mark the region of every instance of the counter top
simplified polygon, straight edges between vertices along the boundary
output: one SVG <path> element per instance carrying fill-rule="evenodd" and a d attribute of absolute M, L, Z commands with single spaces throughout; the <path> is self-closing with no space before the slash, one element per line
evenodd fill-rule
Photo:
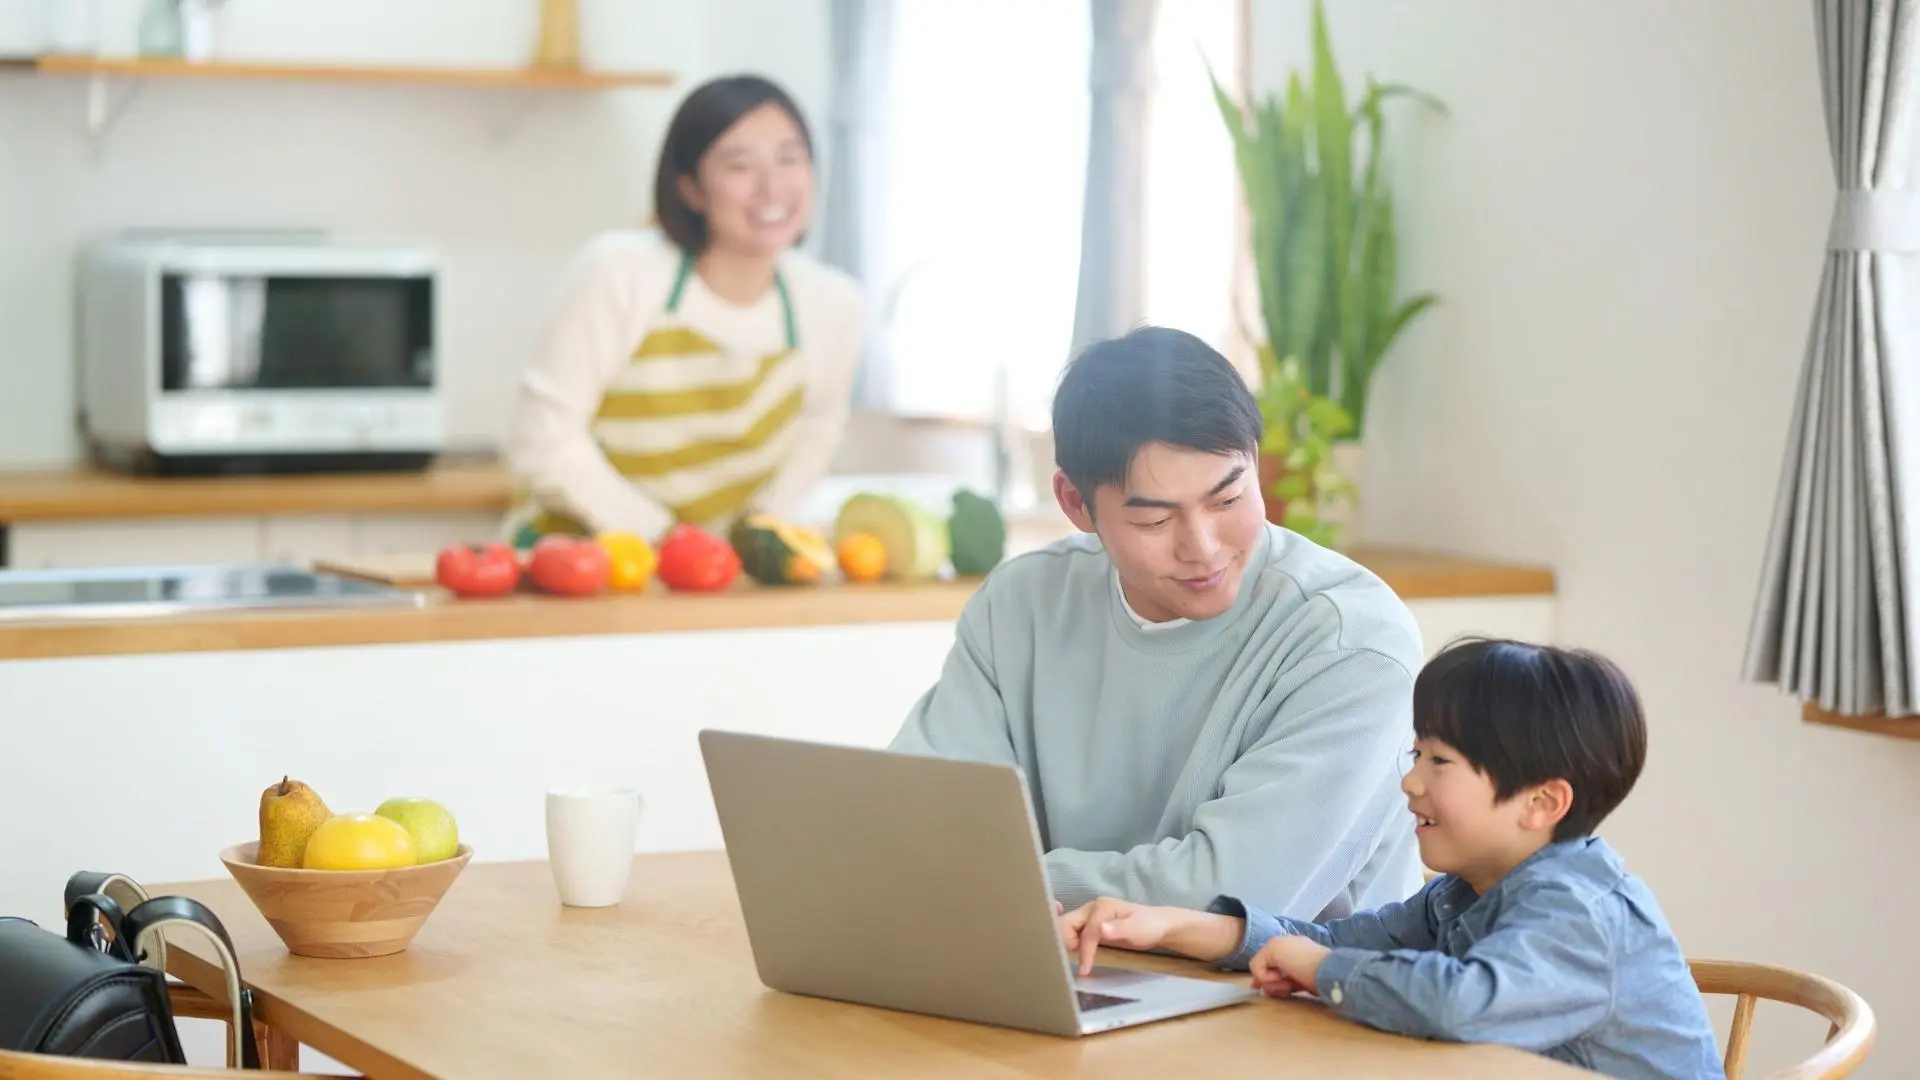
<path fill-rule="evenodd" d="M 740 586 L 720 594 L 673 593 L 656 582 L 644 593 L 580 599 L 525 595 L 462 602 L 437 589 L 427 589 L 427 603 L 417 608 L 210 613 L 130 619 L 0 624 L 0 660 L 568 636 L 755 629 L 902 622 L 950 622 L 958 617 L 980 579 L 920 583 L 842 584 L 767 589 L 743 580 Z M 1552 596 L 1556 584 L 1551 570 L 1405 549 L 1358 549 L 1351 556 L 1377 573 L 1405 600 L 1479 597 Z"/>
<path fill-rule="evenodd" d="M 123 474 L 88 468 L 39 471 L 0 471 L 0 525 L 32 521 L 132 519 L 136 518 L 401 513 L 505 512 L 514 491 L 510 474 L 497 462 L 457 463 L 449 461 L 419 472 L 162 477 Z"/>

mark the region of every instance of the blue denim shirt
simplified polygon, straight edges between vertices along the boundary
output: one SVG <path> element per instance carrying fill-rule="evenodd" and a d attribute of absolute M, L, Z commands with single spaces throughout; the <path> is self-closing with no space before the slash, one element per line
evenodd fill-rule
<path fill-rule="evenodd" d="M 1552 843 L 1507 874 L 1483 897 L 1452 874 L 1436 878 L 1409 900 L 1320 925 L 1265 913 L 1224 895 L 1209 905 L 1213 912 L 1246 918 L 1246 931 L 1239 949 L 1221 964 L 1243 971 L 1268 940 L 1291 933 L 1332 948 L 1319 967 L 1315 992 L 1338 1015 L 1381 1030 L 1430 1039 L 1513 1044 L 1614 1078 L 1724 1079 L 1710 1020 L 1683 953 L 1650 891 L 1601 839 L 1590 837 Z"/>

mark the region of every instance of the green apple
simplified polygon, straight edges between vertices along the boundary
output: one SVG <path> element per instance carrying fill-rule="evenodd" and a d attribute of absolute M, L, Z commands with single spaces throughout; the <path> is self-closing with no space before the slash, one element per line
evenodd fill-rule
<path fill-rule="evenodd" d="M 453 857 L 459 848 L 458 828 L 454 817 L 445 807 L 431 800 L 414 797 L 396 797 L 385 801 L 374 811 L 377 815 L 398 823 L 411 835 L 416 855 L 416 864 L 432 863 Z"/>

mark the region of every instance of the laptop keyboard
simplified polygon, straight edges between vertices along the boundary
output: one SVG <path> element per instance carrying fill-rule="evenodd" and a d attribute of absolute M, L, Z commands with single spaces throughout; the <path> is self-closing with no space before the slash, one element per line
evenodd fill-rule
<path fill-rule="evenodd" d="M 1081 990 L 1076 990 L 1079 1006 L 1082 1011 L 1093 1010 L 1117 1005 L 1133 1003 L 1136 999 Z"/>

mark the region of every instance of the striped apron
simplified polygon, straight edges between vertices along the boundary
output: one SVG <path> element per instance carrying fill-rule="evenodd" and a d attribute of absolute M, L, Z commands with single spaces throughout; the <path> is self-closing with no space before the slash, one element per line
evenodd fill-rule
<path fill-rule="evenodd" d="M 628 363 L 605 390 L 591 423 L 592 436 L 611 465 L 639 490 L 667 506 L 677 520 L 723 533 L 776 471 L 791 447 L 792 421 L 801 413 L 805 396 L 804 365 L 794 361 L 798 346 L 797 326 L 787 285 L 777 271 L 773 280 L 783 308 L 786 347 L 766 354 L 730 349 L 680 316 L 679 306 L 694 269 L 692 257 L 683 257 L 664 311 L 652 321 Z M 558 499 L 525 492 L 507 526 L 516 546 L 527 547 L 545 533 L 587 534 L 586 524 Z"/>

